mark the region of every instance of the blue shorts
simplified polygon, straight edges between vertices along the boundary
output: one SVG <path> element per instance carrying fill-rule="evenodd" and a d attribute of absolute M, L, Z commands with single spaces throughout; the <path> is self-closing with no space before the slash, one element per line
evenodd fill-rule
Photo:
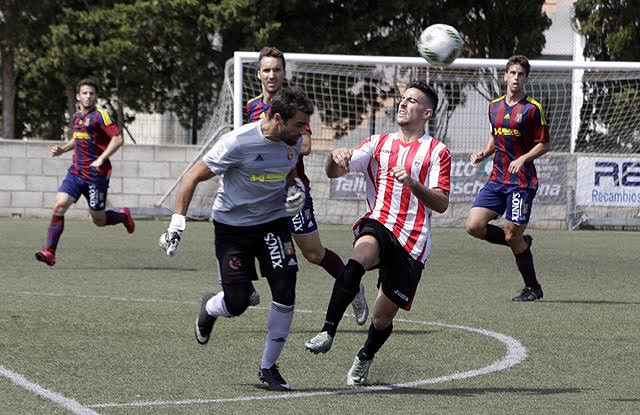
<path fill-rule="evenodd" d="M 63 181 L 58 191 L 68 194 L 73 198 L 76 203 L 80 196 L 83 195 L 87 201 L 90 209 L 96 211 L 104 210 L 106 206 L 107 193 L 109 185 L 109 176 L 98 176 L 91 181 L 87 181 L 75 175 L 68 172 Z"/>
<path fill-rule="evenodd" d="M 536 195 L 537 189 L 525 188 L 520 188 L 515 185 L 506 185 L 490 180 L 485 184 L 476 197 L 472 207 L 480 207 L 488 209 L 494 212 L 499 216 L 504 215 L 505 219 L 513 223 L 522 225 L 528 223 L 530 218 L 533 201 Z"/>
<path fill-rule="evenodd" d="M 289 229 L 292 234 L 302 235 L 311 233 L 317 231 L 318 227 L 314 214 L 313 203 L 309 186 L 307 186 L 305 190 L 306 198 L 304 207 L 298 214 L 290 218 L 289 223 Z"/>

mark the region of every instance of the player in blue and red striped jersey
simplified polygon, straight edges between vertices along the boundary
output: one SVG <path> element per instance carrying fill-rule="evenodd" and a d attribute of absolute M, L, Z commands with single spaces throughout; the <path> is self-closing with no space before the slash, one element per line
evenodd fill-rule
<path fill-rule="evenodd" d="M 303 157 L 311 153 L 311 129 L 307 124 L 306 133 L 302 135 L 303 143 L 296 168 L 297 181 L 306 194 L 305 205 L 301 211 L 290 219 L 289 225 L 294 240 L 304 256 L 308 261 L 325 269 L 333 278 L 337 278 L 343 270 L 345 266 L 341 258 L 331 250 L 322 245 L 316 220 L 314 215 L 313 202 L 310 191 L 310 182 L 305 173 Z M 259 53 L 257 76 L 262 86 L 262 93 L 248 101 L 245 107 L 247 117 L 249 122 L 255 122 L 269 114 L 271 103 L 271 97 L 280 90 L 283 85 L 285 76 L 285 59 L 283 53 L 275 47 L 263 47 Z M 368 316 L 368 308 L 365 298 L 364 287 L 362 284 L 358 293 L 352 304 L 357 325 L 364 325 Z M 256 293 L 255 298 L 259 298 Z"/>
<path fill-rule="evenodd" d="M 487 182 L 477 196 L 470 210 L 466 223 L 466 231 L 473 236 L 487 241 L 491 243 L 509 246 L 514 254 L 517 267 L 523 277 L 525 288 L 512 301 L 533 301 L 543 298 L 543 290 L 536 277 L 533 259 L 530 249 L 532 238 L 524 233 L 530 218 L 532 204 L 538 188 L 538 179 L 533 161 L 550 150 L 549 128 L 541 104 L 525 94 L 525 90 L 530 70 L 529 60 L 523 55 L 514 55 L 507 61 L 504 76 L 507 87 L 507 94 L 492 101 L 489 106 L 489 117 L 492 129 L 490 138 L 484 150 L 470 156 L 471 163 L 476 164 L 493 154 L 493 170 Z M 488 223 L 504 214 L 504 227 L 502 228 Z"/>
<path fill-rule="evenodd" d="M 110 156 L 122 146 L 123 139 L 117 126 L 111 119 L 107 111 L 96 107 L 97 95 L 97 85 L 92 79 L 82 79 L 76 87 L 76 96 L 80 109 L 73 117 L 73 138 L 63 146 L 55 145 L 50 149 L 51 156 L 56 157 L 74 149 L 73 161 L 55 197 L 52 217 L 48 230 L 45 248 L 34 255 L 37 260 L 52 266 L 56 263 L 56 251 L 59 239 L 64 229 L 64 216 L 69 207 L 82 195 L 87 200 L 91 217 L 97 226 L 113 225 L 122 223 L 130 234 L 135 231 L 135 224 L 128 207 L 117 211 L 105 210 L 111 170 Z"/>

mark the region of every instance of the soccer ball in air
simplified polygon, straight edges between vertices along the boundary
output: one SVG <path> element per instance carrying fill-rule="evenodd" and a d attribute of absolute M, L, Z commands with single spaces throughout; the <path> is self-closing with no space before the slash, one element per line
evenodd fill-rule
<path fill-rule="evenodd" d="M 432 65 L 439 66 L 446 66 L 452 63 L 456 58 L 460 56 L 464 42 L 461 35 L 454 27 L 444 24 L 435 24 L 426 28 L 421 34 L 417 42 L 417 49 L 420 55 Z"/>

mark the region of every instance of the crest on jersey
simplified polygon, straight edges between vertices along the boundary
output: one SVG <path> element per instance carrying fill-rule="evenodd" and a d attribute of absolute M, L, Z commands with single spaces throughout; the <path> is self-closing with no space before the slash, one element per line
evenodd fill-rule
<path fill-rule="evenodd" d="M 287 148 L 287 156 L 288 160 L 292 160 L 294 157 L 295 153 L 292 148 Z"/>

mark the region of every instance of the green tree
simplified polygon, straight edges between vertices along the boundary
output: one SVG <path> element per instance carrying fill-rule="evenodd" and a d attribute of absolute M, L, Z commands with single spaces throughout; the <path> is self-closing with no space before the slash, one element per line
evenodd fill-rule
<path fill-rule="evenodd" d="M 636 138 L 640 132 L 640 128 L 632 123 L 620 121 L 610 123 L 605 114 L 612 113 L 629 112 L 629 103 L 639 92 L 637 86 L 622 81 L 614 82 L 598 73 L 585 73 L 583 77 L 584 98 L 580 116 L 581 123 L 576 144 L 576 151 L 640 152 L 640 141 Z M 591 0 L 577 0 L 575 4 L 575 20 L 579 31 L 585 38 L 584 56 L 599 61 L 640 61 L 640 3 L 635 1 Z"/>

